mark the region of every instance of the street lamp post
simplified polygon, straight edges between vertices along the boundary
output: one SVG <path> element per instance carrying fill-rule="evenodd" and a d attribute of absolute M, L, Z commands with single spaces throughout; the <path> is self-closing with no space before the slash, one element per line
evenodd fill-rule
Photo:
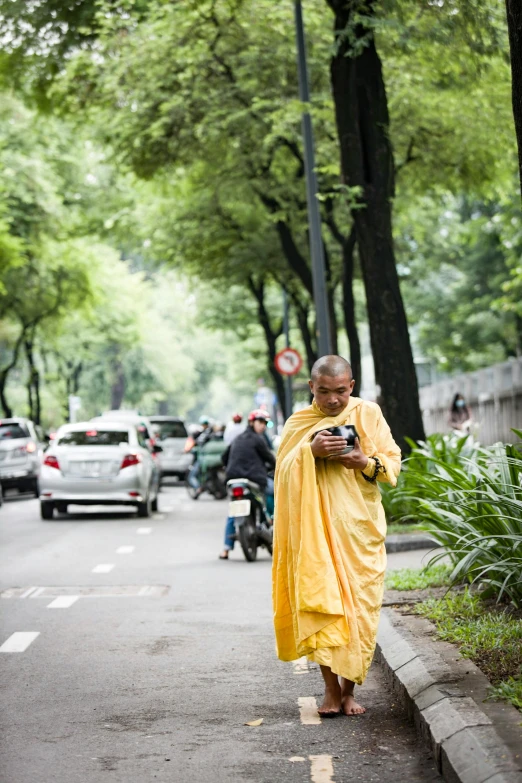
<path fill-rule="evenodd" d="M 318 187 L 315 166 L 314 143 L 311 117 L 309 111 L 305 110 L 302 117 L 302 127 L 304 143 L 304 161 L 305 167 L 312 273 L 317 325 L 317 339 L 319 356 L 323 356 L 331 353 L 331 340 L 324 254 L 321 231 L 321 221 L 317 195 Z M 299 84 L 299 96 L 302 104 L 309 104 L 310 100 L 304 30 L 301 0 L 295 0 L 295 15 Z"/>

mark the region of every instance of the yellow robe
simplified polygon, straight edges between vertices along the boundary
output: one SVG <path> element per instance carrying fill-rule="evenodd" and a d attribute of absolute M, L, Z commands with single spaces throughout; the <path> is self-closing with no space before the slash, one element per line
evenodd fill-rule
<path fill-rule="evenodd" d="M 331 668 L 335 673 L 359 684 L 364 681 L 373 657 L 384 583 L 386 521 L 377 484 L 367 482 L 358 470 L 347 469 L 340 463 L 312 457 L 311 436 L 319 430 L 336 425 L 354 424 L 360 436 L 361 447 L 368 457 L 377 456 L 382 466 L 377 479 L 396 485 L 401 463 L 401 454 L 378 405 L 352 397 L 344 411 L 336 417 L 326 417 L 315 404 L 293 415 L 286 423 L 278 453 L 275 480 L 275 511 L 273 573 L 274 620 L 277 652 L 280 659 L 290 661 L 307 654 L 309 659 Z M 376 463 L 371 459 L 364 473 L 373 476 Z"/>

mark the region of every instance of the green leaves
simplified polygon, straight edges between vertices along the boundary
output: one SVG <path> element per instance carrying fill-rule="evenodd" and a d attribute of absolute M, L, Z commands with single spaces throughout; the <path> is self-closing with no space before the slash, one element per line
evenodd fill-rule
<path fill-rule="evenodd" d="M 522 453 L 512 445 L 498 444 L 488 449 L 472 445 L 468 439 L 450 436 L 434 435 L 412 449 L 410 458 L 406 460 L 399 490 L 393 502 L 395 512 L 402 507 L 403 518 L 421 522 L 449 556 L 453 565 L 451 579 L 478 583 L 486 595 L 495 596 L 498 601 L 508 600 L 517 606 L 522 605 Z"/>

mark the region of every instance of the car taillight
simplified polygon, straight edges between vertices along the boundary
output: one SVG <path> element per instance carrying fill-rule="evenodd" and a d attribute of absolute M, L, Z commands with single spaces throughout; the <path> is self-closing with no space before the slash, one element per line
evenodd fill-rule
<path fill-rule="evenodd" d="M 120 470 L 131 466 L 135 466 L 142 462 L 142 458 L 140 454 L 127 454 L 123 459 L 122 463 L 120 467 Z"/>
<path fill-rule="evenodd" d="M 47 455 L 44 460 L 43 464 L 49 467 L 54 468 L 59 470 L 60 468 L 59 463 L 56 457 L 52 455 Z"/>
<path fill-rule="evenodd" d="M 33 442 L 28 442 L 25 448 L 27 452 L 30 453 L 34 453 L 36 450 L 36 444 Z"/>
<path fill-rule="evenodd" d="M 241 486 L 237 486 L 232 488 L 232 497 L 237 498 L 242 498 L 244 495 L 244 488 Z"/>

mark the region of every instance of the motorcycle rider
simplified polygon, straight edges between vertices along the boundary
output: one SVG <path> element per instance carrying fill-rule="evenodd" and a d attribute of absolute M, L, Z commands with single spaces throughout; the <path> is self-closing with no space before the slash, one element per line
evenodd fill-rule
<path fill-rule="evenodd" d="M 236 437 L 223 455 L 223 463 L 226 467 L 226 474 L 227 480 L 241 478 L 246 478 L 259 485 L 262 491 L 267 495 L 273 495 L 273 479 L 268 476 L 268 469 L 275 469 L 275 456 L 268 446 L 264 435 L 270 416 L 265 410 L 257 409 L 251 412 L 248 417 L 248 425 L 245 431 Z M 235 521 L 233 517 L 228 517 L 225 530 L 225 537 L 224 548 L 219 558 L 224 560 L 229 558 L 228 552 L 234 548 Z"/>
<path fill-rule="evenodd" d="M 228 446 L 231 444 L 233 440 L 245 430 L 245 426 L 242 424 L 243 416 L 239 413 L 233 414 L 232 420 L 226 426 L 224 434 L 224 439 Z"/>
<path fill-rule="evenodd" d="M 201 448 L 212 436 L 213 432 L 211 427 L 209 418 L 206 416 L 201 416 L 199 419 L 199 424 L 201 428 L 200 432 L 195 436 L 192 444 L 189 449 L 190 452 L 197 447 Z M 200 468 L 197 451 L 195 451 L 195 457 L 194 462 L 188 474 L 188 482 L 193 488 L 199 491 L 200 489 L 200 479 L 199 481 Z"/>

